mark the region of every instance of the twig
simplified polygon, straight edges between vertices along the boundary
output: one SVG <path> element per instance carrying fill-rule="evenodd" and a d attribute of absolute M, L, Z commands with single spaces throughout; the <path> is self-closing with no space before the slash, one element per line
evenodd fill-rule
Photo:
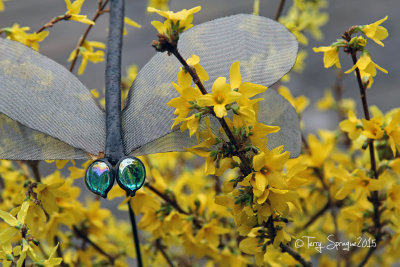
<path fill-rule="evenodd" d="M 76 234 L 86 242 L 88 243 L 101 254 L 108 258 L 109 262 L 112 264 L 114 264 L 115 258 L 116 257 L 112 256 L 104 251 L 104 250 L 97 245 L 84 233 L 75 226 L 73 226 L 73 229 Z"/>
<path fill-rule="evenodd" d="M 66 15 L 56 17 L 51 20 L 40 28 L 36 33 L 39 33 L 48 28 L 50 28 L 54 26 L 54 24 L 55 24 L 62 20 L 67 20 L 72 17 L 71 16 L 70 14 L 64 14 Z"/>
<path fill-rule="evenodd" d="M 286 245 L 282 243 L 279 245 L 283 252 L 287 252 L 289 254 L 300 263 L 305 267 L 312 267 L 312 263 L 305 260 L 302 256 L 287 245 Z"/>
<path fill-rule="evenodd" d="M 329 210 L 330 206 L 329 200 L 324 207 L 310 218 L 306 224 L 302 227 L 299 229 L 302 231 L 309 227 L 311 225 L 327 211 Z"/>
<path fill-rule="evenodd" d="M 84 33 L 81 37 L 75 49 L 75 54 L 70 66 L 69 69 L 70 73 L 71 71 L 72 73 L 77 60 L 79 52 L 79 48 L 82 46 L 86 39 L 89 33 L 93 26 L 94 25 L 89 25 Z M 102 1 L 103 0 L 100 0 L 98 6 L 96 13 L 92 19 L 93 22 L 95 22 L 99 17 L 101 15 L 105 12 L 105 8 L 109 0 L 105 0 L 103 4 Z"/>
<path fill-rule="evenodd" d="M 41 182 L 41 177 L 40 172 L 38 167 L 39 161 L 37 160 L 27 160 L 29 161 L 24 161 L 31 169 L 33 173 L 34 179 L 35 177 L 36 182 Z"/>
<path fill-rule="evenodd" d="M 167 262 L 170 267 L 173 267 L 174 265 L 172 261 L 169 257 L 165 251 L 165 247 L 166 248 L 162 243 L 160 238 L 155 241 L 155 247 L 160 251 L 164 258 Z"/>
<path fill-rule="evenodd" d="M 276 20 L 274 21 L 278 21 L 281 15 L 285 2 L 285 0 L 280 0 L 280 1 L 276 14 L 274 19 Z"/>

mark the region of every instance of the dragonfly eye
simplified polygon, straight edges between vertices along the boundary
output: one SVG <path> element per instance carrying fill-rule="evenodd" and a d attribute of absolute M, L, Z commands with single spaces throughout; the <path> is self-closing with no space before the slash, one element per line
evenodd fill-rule
<path fill-rule="evenodd" d="M 118 167 L 117 175 L 116 179 L 121 188 L 123 188 L 130 196 L 134 196 L 136 191 L 142 187 L 144 183 L 146 175 L 144 164 L 138 159 L 134 157 L 126 157 L 121 159 L 118 163 L 117 167 Z"/>
<path fill-rule="evenodd" d="M 114 178 L 112 166 L 104 159 L 100 159 L 95 161 L 90 164 L 86 171 L 85 178 L 85 182 L 88 188 L 94 193 L 100 195 L 104 198 L 106 198 L 108 193 L 111 189 L 114 183 Z"/>

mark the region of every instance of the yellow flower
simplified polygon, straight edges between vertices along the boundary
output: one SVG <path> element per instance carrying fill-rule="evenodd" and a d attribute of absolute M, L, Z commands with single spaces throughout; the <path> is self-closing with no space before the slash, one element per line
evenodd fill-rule
<path fill-rule="evenodd" d="M 386 16 L 386 17 L 371 24 L 363 26 L 360 27 L 363 33 L 368 37 L 378 44 L 382 46 L 384 46 L 384 44 L 380 41 L 385 39 L 388 37 L 388 33 L 387 29 L 382 26 L 380 26 L 380 24 L 387 20 L 388 16 Z"/>
<path fill-rule="evenodd" d="M 341 65 L 339 60 L 339 56 L 338 51 L 339 53 L 339 47 L 336 47 L 328 46 L 326 47 L 320 47 L 318 48 L 314 47 L 313 50 L 315 52 L 324 52 L 324 60 L 323 58 L 325 68 L 328 68 L 334 65 L 338 68 L 341 68 Z"/>
<path fill-rule="evenodd" d="M 353 178 L 349 178 L 343 183 L 341 188 L 337 191 L 336 195 L 336 199 L 341 200 L 348 196 L 353 190 L 355 193 L 355 199 L 357 200 L 366 195 L 371 191 L 381 190 L 385 187 L 386 183 L 383 179 L 373 179 L 367 176 L 366 172 L 358 169 L 353 172 Z"/>
<path fill-rule="evenodd" d="M 240 93 L 232 91 L 230 85 L 226 83 L 226 78 L 224 77 L 217 78 L 212 87 L 212 94 L 202 95 L 197 100 L 197 104 L 202 107 L 209 106 L 214 106 L 214 111 L 217 117 L 221 118 L 227 115 L 227 112 L 225 106 L 234 102 L 242 97 Z"/>
<path fill-rule="evenodd" d="M 359 69 L 361 73 L 361 77 L 367 76 L 368 78 L 376 76 L 377 72 L 376 70 L 377 68 L 383 72 L 387 74 L 389 72 L 388 71 L 384 69 L 375 63 L 374 63 L 370 57 L 367 53 L 364 53 L 358 60 L 354 66 L 350 69 L 345 72 L 347 74 L 353 71 L 357 68 Z"/>
<path fill-rule="evenodd" d="M 100 50 L 94 51 L 94 47 L 95 48 L 105 49 L 105 44 L 101 43 L 102 42 L 89 41 L 85 41 L 81 47 L 79 49 L 78 55 L 82 55 L 82 61 L 78 71 L 79 76 L 80 75 L 84 73 L 88 61 L 95 63 L 96 63 L 104 61 L 104 52 Z M 70 55 L 68 61 L 72 61 L 75 58 L 76 54 L 76 50 L 74 50 Z"/>
<path fill-rule="evenodd" d="M 375 117 L 371 119 L 370 120 L 362 119 L 363 129 L 365 130 L 361 133 L 365 136 L 371 139 L 379 139 L 383 137 L 384 132 L 381 126 L 383 121 L 383 118 L 381 117 Z"/>
<path fill-rule="evenodd" d="M 30 30 L 30 27 L 25 27 L 19 28 L 19 24 L 15 24 L 10 28 L 6 28 L 5 31 L 7 35 L 7 38 L 22 43 L 27 46 L 32 48 L 37 51 L 38 51 L 39 47 L 38 43 L 42 41 L 49 35 L 49 31 L 43 31 L 39 33 L 35 33 L 29 34 L 25 32 Z"/>
<path fill-rule="evenodd" d="M 143 27 L 142 26 L 128 17 L 124 17 L 124 23 L 133 27 L 139 28 Z M 124 25 L 123 35 L 126 35 L 127 33 L 127 31 Z"/>
<path fill-rule="evenodd" d="M 350 139 L 353 140 L 357 139 L 360 135 L 362 131 L 362 127 L 361 122 L 356 116 L 352 110 L 351 109 L 348 113 L 348 118 L 347 120 L 343 120 L 339 125 L 342 131 L 347 132 L 349 136 Z"/>
<path fill-rule="evenodd" d="M 289 89 L 285 86 L 280 86 L 278 89 L 279 94 L 281 95 L 294 107 L 298 114 L 302 113 L 309 103 L 309 100 L 304 96 L 300 96 L 296 98 L 294 98 Z"/>
<path fill-rule="evenodd" d="M 148 6 L 151 7 L 161 10 L 168 10 L 169 8 L 168 9 L 168 4 L 169 0 L 148 0 Z"/>
<path fill-rule="evenodd" d="M 4 11 L 4 5 L 3 0 L 0 0 L 0 11 Z"/>
<path fill-rule="evenodd" d="M 63 260 L 63 258 L 59 257 L 54 257 L 56 254 L 57 248 L 58 250 L 59 242 L 51 251 L 49 255 L 48 259 L 45 260 L 40 262 L 40 264 L 46 267 L 48 267 L 59 266 L 59 265 Z"/>
<path fill-rule="evenodd" d="M 396 113 L 394 113 L 392 117 L 390 122 L 384 129 L 386 133 L 389 137 L 389 144 L 391 148 L 392 152 L 395 157 L 396 153 L 396 147 L 400 152 L 399 144 L 400 146 L 400 109 L 398 109 Z"/>
<path fill-rule="evenodd" d="M 232 90 L 237 90 L 245 99 L 249 99 L 249 98 L 254 96 L 267 90 L 267 87 L 265 86 L 260 85 L 248 82 L 243 82 L 242 84 L 242 77 L 240 71 L 240 63 L 241 62 L 237 61 L 231 65 L 230 70 L 230 86 Z M 244 105 L 241 103 L 239 103 L 239 105 Z"/>
<path fill-rule="evenodd" d="M 0 244 L 4 244 L 6 243 L 19 233 L 19 229 L 25 224 L 25 221 L 29 207 L 29 202 L 25 201 L 21 206 L 16 218 L 8 212 L 0 210 L 0 218 L 11 227 L 7 228 L 1 232 L 0 233 Z"/>
<path fill-rule="evenodd" d="M 71 5 L 71 1 L 69 0 L 65 0 L 66 5 L 68 10 L 65 14 L 67 15 L 71 15 L 70 20 L 72 20 L 80 22 L 87 24 L 93 25 L 96 24 L 92 21 L 88 19 L 86 15 L 79 15 L 80 11 L 81 11 L 81 7 L 84 2 L 84 0 L 78 0 L 74 1 Z"/>
<path fill-rule="evenodd" d="M 193 25 L 191 23 L 193 19 L 193 14 L 198 12 L 201 10 L 201 6 L 198 6 L 188 10 L 184 9 L 178 12 L 166 11 L 159 10 L 155 8 L 151 7 L 147 7 L 147 11 L 151 13 L 156 13 L 166 18 L 172 25 L 169 26 L 179 26 L 179 32 L 182 32 L 192 27 Z M 152 24 L 160 33 L 164 33 L 167 31 L 160 31 L 163 27 L 168 26 L 167 25 L 157 21 L 153 21 Z M 169 30 L 170 27 L 165 28 Z"/>
<path fill-rule="evenodd" d="M 332 151 L 334 147 L 334 136 L 325 132 L 321 131 L 320 132 L 320 137 L 321 135 L 323 140 L 321 143 L 314 135 L 310 134 L 308 137 L 308 142 L 311 156 L 310 161 L 310 166 L 317 167 L 321 167 Z"/>
<path fill-rule="evenodd" d="M 209 77 L 207 73 L 203 67 L 199 64 L 200 60 L 200 58 L 196 55 L 192 55 L 191 57 L 187 59 L 187 61 L 188 65 L 194 67 L 195 70 L 197 74 L 200 79 L 200 81 L 208 81 Z M 192 78 L 190 74 L 183 68 L 180 68 L 180 70 L 177 76 L 178 83 L 182 88 L 190 87 L 192 83 Z"/>
<path fill-rule="evenodd" d="M 326 90 L 323 98 L 317 101 L 316 105 L 317 109 L 323 111 L 321 110 L 325 110 L 332 109 L 335 105 L 335 100 L 332 95 L 332 93 L 330 90 Z"/>

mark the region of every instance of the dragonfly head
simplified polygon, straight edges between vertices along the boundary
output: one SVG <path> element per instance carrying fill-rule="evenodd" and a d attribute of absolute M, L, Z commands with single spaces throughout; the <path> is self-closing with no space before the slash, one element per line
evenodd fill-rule
<path fill-rule="evenodd" d="M 94 193 L 106 198 L 108 193 L 113 186 L 115 179 L 120 187 L 126 191 L 128 196 L 134 196 L 136 191 L 142 187 L 145 181 L 146 173 L 144 165 L 137 157 L 125 156 L 118 161 L 116 165 L 112 165 L 106 158 L 98 159 L 91 163 L 88 167 L 85 174 L 85 182 L 88 188 Z"/>

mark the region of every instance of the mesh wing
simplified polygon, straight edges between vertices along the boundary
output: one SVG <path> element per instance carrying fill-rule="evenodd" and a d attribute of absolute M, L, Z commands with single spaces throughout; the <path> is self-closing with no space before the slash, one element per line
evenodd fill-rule
<path fill-rule="evenodd" d="M 0 126 L 0 159 L 27 159 L 36 160 L 49 159 L 86 158 L 84 151 L 96 155 L 104 149 L 105 143 L 105 114 L 98 108 L 89 91 L 77 78 L 61 65 L 29 48 L 17 42 L 0 38 Z"/>
<path fill-rule="evenodd" d="M 200 63 L 206 70 L 211 78 L 204 86 L 210 91 L 214 80 L 220 76 L 229 77 L 230 65 L 236 61 L 240 61 L 243 81 L 251 82 L 269 86 L 277 81 L 292 68 L 297 55 L 298 45 L 296 38 L 282 25 L 272 20 L 258 16 L 240 14 L 210 21 L 194 27 L 181 35 L 178 46 L 180 52 L 184 58 L 188 58 L 193 54 L 200 56 Z M 181 66 L 173 56 L 169 57 L 165 54 L 158 53 L 141 69 L 131 88 L 128 103 L 123 113 L 124 142 L 126 151 L 132 155 L 137 155 L 171 151 L 182 151 L 184 147 L 190 147 L 195 143 L 195 139 L 188 138 L 188 132 L 182 133 L 178 131 L 171 132 L 171 128 L 174 109 L 165 105 L 170 99 L 179 96 L 170 83 L 176 80 L 176 76 Z M 260 104 L 259 117 L 260 121 L 267 124 L 281 126 L 279 133 L 269 135 L 268 147 L 272 148 L 284 144 L 286 150 L 290 151 L 292 156 L 298 156 L 301 142 L 298 116 L 290 104 L 273 90 L 269 90 L 258 96 L 266 99 Z"/>

